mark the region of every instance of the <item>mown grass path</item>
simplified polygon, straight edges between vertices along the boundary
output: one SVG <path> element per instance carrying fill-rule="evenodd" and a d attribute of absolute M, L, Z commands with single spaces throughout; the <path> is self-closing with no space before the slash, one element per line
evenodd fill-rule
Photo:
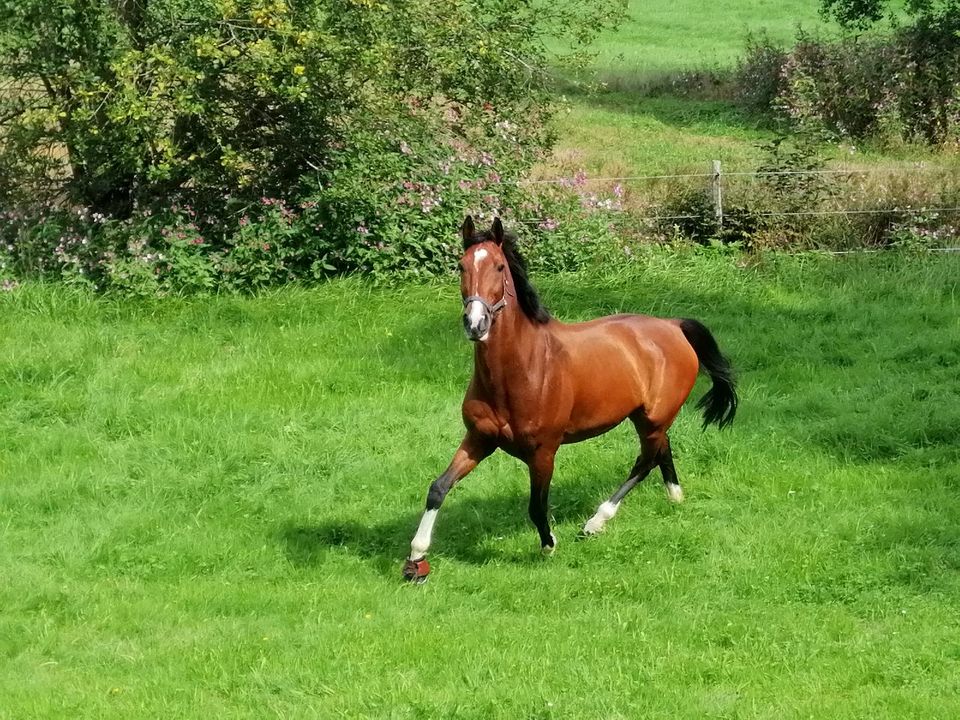
<path fill-rule="evenodd" d="M 567 321 L 625 310 L 701 318 L 712 329 L 741 372 L 742 408 L 731 431 L 701 433 L 694 408 L 685 408 L 672 435 L 687 502 L 669 506 L 657 476 L 633 493 L 601 538 L 576 543 L 577 529 L 629 470 L 635 447 L 628 427 L 560 452 L 551 500 L 559 551 L 545 561 L 525 514 L 527 477 L 519 463 L 499 455 L 486 462 L 450 495 L 437 523 L 431 581 L 421 588 L 400 583 L 400 568 L 430 480 L 444 467 L 461 433 L 458 402 L 471 367 L 471 351 L 461 336 L 455 283 L 383 291 L 351 282 L 263 295 L 129 304 L 33 285 L 0 298 L 0 717 L 767 718 L 957 718 L 960 709 L 960 256 L 883 255 L 850 259 L 778 258 L 745 269 L 724 256 L 649 252 L 624 270 L 539 278 L 543 298 Z"/>

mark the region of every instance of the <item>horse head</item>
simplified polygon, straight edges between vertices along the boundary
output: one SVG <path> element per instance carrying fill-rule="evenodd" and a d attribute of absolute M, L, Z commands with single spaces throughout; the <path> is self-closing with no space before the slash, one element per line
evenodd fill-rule
<path fill-rule="evenodd" d="M 476 233 L 472 217 L 468 215 L 461 228 L 464 244 L 464 253 L 459 263 L 461 293 L 464 310 L 463 323 L 467 338 L 474 342 L 485 342 L 497 315 L 508 305 L 509 288 L 511 283 L 507 259 L 504 253 L 504 231 L 500 218 L 495 218 L 490 230 L 481 234 Z"/>

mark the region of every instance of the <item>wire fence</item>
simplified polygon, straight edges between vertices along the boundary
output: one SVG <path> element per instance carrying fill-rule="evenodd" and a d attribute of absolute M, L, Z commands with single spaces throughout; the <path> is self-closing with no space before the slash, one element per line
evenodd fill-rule
<path fill-rule="evenodd" d="M 581 171 L 572 177 L 526 179 L 515 182 L 520 186 L 554 185 L 572 189 L 582 189 L 600 184 L 649 183 L 671 180 L 703 180 L 705 191 L 712 189 L 716 221 L 722 224 L 724 212 L 722 202 L 724 180 L 729 178 L 748 179 L 761 179 L 782 176 L 831 176 L 882 176 L 891 177 L 907 174 L 933 173 L 960 177 L 960 171 L 922 162 L 890 168 L 866 168 L 723 171 L 719 161 L 713 161 L 713 171 L 638 175 L 588 177 Z M 960 206 L 954 205 L 927 206 L 897 205 L 884 208 L 851 208 L 796 210 L 757 210 L 750 213 L 754 217 L 876 216 L 881 215 L 914 216 L 922 214 L 939 214 L 960 213 Z M 660 222 L 703 219 L 703 214 L 652 214 L 632 213 L 632 219 L 642 222 Z M 883 250 L 866 248 L 858 250 L 830 251 L 830 255 L 845 255 L 866 252 L 879 252 Z M 925 248 L 931 252 L 960 252 L 960 247 L 947 246 Z M 514 220 L 518 224 L 543 226 L 543 218 Z"/>
<path fill-rule="evenodd" d="M 913 173 L 936 172 L 947 173 L 949 169 L 924 163 L 918 163 L 913 165 L 890 168 L 863 168 L 802 170 L 740 171 L 722 171 L 722 177 L 753 177 L 807 175 L 894 175 L 906 172 Z M 714 178 L 715 172 L 709 172 L 597 177 L 588 177 L 584 175 L 580 178 L 547 178 L 527 179 L 516 181 L 517 185 L 544 184 L 553 184 L 570 186 L 575 182 L 587 183 L 648 181 L 672 179 Z"/>

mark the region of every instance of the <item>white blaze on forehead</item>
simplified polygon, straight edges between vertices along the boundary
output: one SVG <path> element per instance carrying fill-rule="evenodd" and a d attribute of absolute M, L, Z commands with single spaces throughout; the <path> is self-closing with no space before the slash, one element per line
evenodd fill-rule
<path fill-rule="evenodd" d="M 475 252 L 474 257 L 474 268 L 479 269 L 480 262 L 487 258 L 489 254 L 486 249 L 480 248 Z"/>

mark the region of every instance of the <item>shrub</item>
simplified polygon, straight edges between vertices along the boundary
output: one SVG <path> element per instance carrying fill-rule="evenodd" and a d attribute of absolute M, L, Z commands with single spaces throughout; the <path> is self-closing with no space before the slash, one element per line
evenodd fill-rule
<path fill-rule="evenodd" d="M 939 144 L 956 143 L 960 137 L 960 5 L 949 4 L 939 10 L 920 14 L 912 25 L 898 29 L 887 38 L 848 35 L 839 40 L 827 40 L 801 32 L 794 47 L 786 53 L 765 38 L 748 40 L 747 54 L 739 67 L 739 98 L 746 107 L 787 121 L 795 128 L 823 131 L 837 138 L 859 138 L 872 137 Z"/>
<path fill-rule="evenodd" d="M 535 5 L 484 0 L 456 0 L 439 7 L 430 0 L 385 4 L 361 0 L 154 0 L 150 2 L 0 0 L 0 209 L 23 216 L 12 227 L 0 228 L 21 271 L 49 272 L 59 264 L 36 254 L 55 250 L 38 236 L 59 237 L 64 223 L 83 238 L 134 282 L 144 268 L 118 236 L 144 234 L 146 245 L 168 258 L 153 275 L 172 279 L 171 256 L 189 267 L 202 258 L 210 271 L 185 270 L 204 288 L 221 272 L 243 287 L 351 271 L 417 274 L 435 272 L 445 263 L 451 219 L 469 209 L 509 209 L 518 197 L 514 183 L 550 145 L 546 42 L 565 38 L 580 47 L 623 14 L 625 0 L 571 0 Z M 177 208 L 189 208 L 203 247 L 178 248 L 152 226 L 131 228 L 122 223 L 178 214 Z M 74 213 L 105 220 L 78 231 Z"/>
<path fill-rule="evenodd" d="M 623 226 L 631 221 L 623 206 L 625 190 L 619 183 L 606 190 L 591 182 L 583 170 L 577 170 L 572 177 L 559 178 L 559 181 L 530 185 L 528 197 L 522 206 L 524 216 L 530 219 L 520 229 L 530 265 L 535 269 L 562 271 L 575 271 L 609 259 L 622 257 L 625 247 L 623 239 Z"/>
<path fill-rule="evenodd" d="M 755 113 L 765 115 L 775 115 L 777 102 L 784 90 L 784 81 L 782 71 L 787 58 L 786 50 L 764 33 L 748 35 L 746 43 L 746 53 L 739 63 L 735 75 L 735 92 L 741 103 L 749 110 Z"/>

